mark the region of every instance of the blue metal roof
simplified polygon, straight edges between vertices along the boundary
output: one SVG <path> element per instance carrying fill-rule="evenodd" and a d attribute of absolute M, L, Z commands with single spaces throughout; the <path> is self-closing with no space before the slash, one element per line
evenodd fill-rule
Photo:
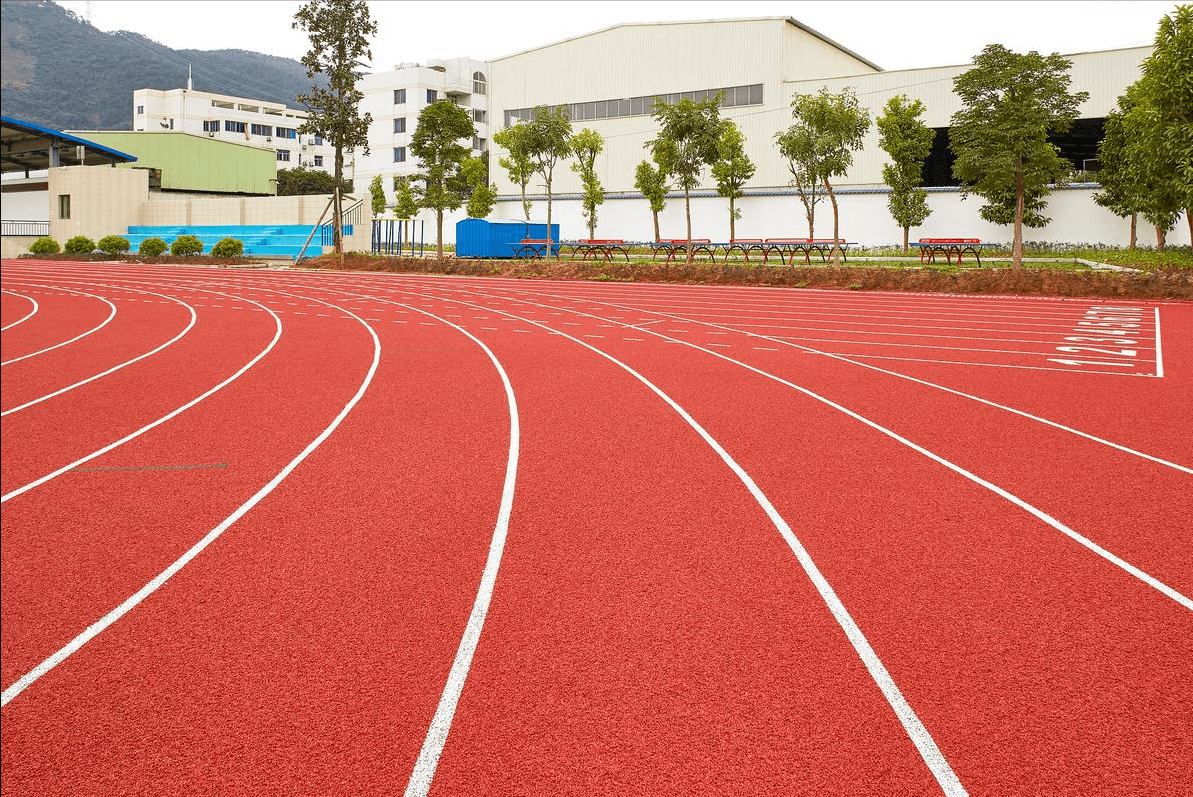
<path fill-rule="evenodd" d="M 137 157 L 88 140 L 30 122 L 0 115 L 0 166 L 4 173 L 23 171 L 36 171 L 48 169 L 53 159 L 50 153 L 55 152 L 58 166 L 81 165 L 109 165 L 119 163 L 135 162 Z M 82 158 L 79 157 L 78 147 L 82 147 Z"/>

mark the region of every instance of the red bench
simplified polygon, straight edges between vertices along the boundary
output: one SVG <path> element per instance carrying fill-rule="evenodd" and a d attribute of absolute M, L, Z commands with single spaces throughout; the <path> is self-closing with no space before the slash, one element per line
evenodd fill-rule
<path fill-rule="evenodd" d="M 992 247 L 997 245 L 992 243 L 984 243 L 978 238 L 920 238 L 917 242 L 909 244 L 919 249 L 921 263 L 934 263 L 937 254 L 944 253 L 947 261 L 951 266 L 953 254 L 957 256 L 957 266 L 961 265 L 963 254 L 967 252 L 972 254 L 980 267 L 980 252 L 983 247 Z"/>
<path fill-rule="evenodd" d="M 621 253 L 629 263 L 629 250 L 635 244 L 628 244 L 624 239 L 580 239 L 576 241 L 561 242 L 559 249 L 561 253 L 565 251 L 572 253 L 580 252 L 583 260 L 594 259 L 601 257 L 610 262 L 614 253 Z"/>
<path fill-rule="evenodd" d="M 805 264 L 810 265 L 810 254 L 815 251 L 821 258 L 822 262 L 827 263 L 828 255 L 835 249 L 840 249 L 843 259 L 847 259 L 846 254 L 847 250 L 852 244 L 842 239 L 788 238 L 766 238 L 765 243 L 764 258 L 771 252 L 777 253 L 781 261 L 789 265 L 794 265 L 794 258 L 796 253 L 803 253 Z M 783 261 L 786 253 L 787 259 Z"/>
<path fill-rule="evenodd" d="M 665 263 L 672 262 L 678 253 L 686 253 L 689 245 L 688 238 L 680 239 L 661 239 L 650 244 L 655 255 L 661 251 L 666 253 Z M 715 248 L 710 239 L 706 238 L 693 238 L 690 242 L 693 255 L 699 252 L 704 252 L 715 261 Z"/>

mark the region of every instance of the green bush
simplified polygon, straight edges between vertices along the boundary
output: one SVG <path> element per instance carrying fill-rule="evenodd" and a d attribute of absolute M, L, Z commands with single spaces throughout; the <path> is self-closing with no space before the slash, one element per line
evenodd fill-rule
<path fill-rule="evenodd" d="M 140 245 L 139 250 L 140 254 L 147 256 L 159 256 L 167 250 L 168 246 L 166 242 L 159 237 L 152 237 L 144 240 Z"/>
<path fill-rule="evenodd" d="M 192 235 L 182 235 L 175 239 L 170 248 L 171 254 L 177 256 L 184 256 L 197 255 L 203 253 L 203 244 L 201 240 Z"/>
<path fill-rule="evenodd" d="M 97 245 L 100 250 L 108 254 L 117 255 L 129 251 L 130 247 L 130 243 L 126 238 L 115 235 L 108 235 L 101 239 Z"/>
<path fill-rule="evenodd" d="M 95 250 L 96 246 L 93 240 L 85 236 L 80 235 L 71 238 L 66 243 L 64 247 L 66 253 L 73 254 L 88 254 Z"/>
<path fill-rule="evenodd" d="M 239 257 L 243 254 L 243 244 L 241 240 L 230 237 L 226 237 L 215 244 L 212 249 L 211 256 L 224 258 Z"/>
<path fill-rule="evenodd" d="M 29 251 L 34 254 L 57 254 L 60 250 L 59 244 L 54 239 L 47 236 L 48 237 L 41 237 L 30 246 Z"/>

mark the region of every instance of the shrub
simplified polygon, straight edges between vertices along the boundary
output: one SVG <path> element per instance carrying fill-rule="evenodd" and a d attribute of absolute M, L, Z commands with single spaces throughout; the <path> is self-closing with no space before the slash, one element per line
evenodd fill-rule
<path fill-rule="evenodd" d="M 71 238 L 65 244 L 64 249 L 66 253 L 73 254 L 88 254 L 95 250 L 96 246 L 93 240 L 85 236 L 80 235 Z"/>
<path fill-rule="evenodd" d="M 29 251 L 34 254 L 57 254 L 60 250 L 59 244 L 54 239 L 47 236 L 48 237 L 41 237 L 30 246 Z"/>
<path fill-rule="evenodd" d="M 192 235 L 182 235 L 175 239 L 170 248 L 171 254 L 177 256 L 187 256 L 201 254 L 203 250 L 203 244 L 201 240 Z"/>
<path fill-rule="evenodd" d="M 115 235 L 108 235 L 101 239 L 97 245 L 100 250 L 108 254 L 117 255 L 129 251 L 130 247 L 130 243 L 126 238 Z"/>
<path fill-rule="evenodd" d="M 147 256 L 159 256 L 167 250 L 168 246 L 164 240 L 159 237 L 152 237 L 144 240 L 140 245 L 139 250 L 140 254 Z"/>
<path fill-rule="evenodd" d="M 240 257 L 243 253 L 243 244 L 241 240 L 230 237 L 226 237 L 215 244 L 211 251 L 211 256 L 223 258 Z"/>

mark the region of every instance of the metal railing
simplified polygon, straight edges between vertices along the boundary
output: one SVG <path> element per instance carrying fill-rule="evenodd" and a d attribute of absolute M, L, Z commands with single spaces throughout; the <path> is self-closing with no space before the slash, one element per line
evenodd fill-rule
<path fill-rule="evenodd" d="M 353 234 L 353 225 L 361 223 L 362 213 L 362 207 L 364 203 L 363 197 L 350 207 L 343 211 L 341 215 L 344 235 L 348 236 Z M 321 246 L 334 246 L 334 222 L 327 222 L 321 226 Z"/>
<path fill-rule="evenodd" d="M 0 233 L 4 236 L 48 236 L 50 232 L 50 221 L 16 220 L 3 220 L 0 224 Z"/>

